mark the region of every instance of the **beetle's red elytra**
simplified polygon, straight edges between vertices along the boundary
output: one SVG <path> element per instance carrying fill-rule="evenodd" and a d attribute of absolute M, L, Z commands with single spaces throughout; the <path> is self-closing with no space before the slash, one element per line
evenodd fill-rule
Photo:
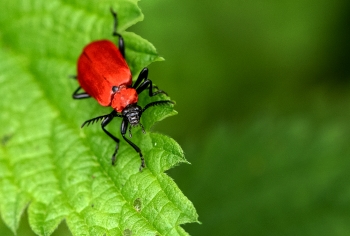
<path fill-rule="evenodd" d="M 143 155 L 140 148 L 135 144 L 125 137 L 126 132 L 129 124 L 129 136 L 132 137 L 131 128 L 140 125 L 145 134 L 144 128 L 140 122 L 141 116 L 146 109 L 157 105 L 174 104 L 172 101 L 168 100 L 157 101 L 149 103 L 143 108 L 137 105 L 138 99 L 138 94 L 147 89 L 149 90 L 149 96 L 154 96 L 161 93 L 166 94 L 164 91 L 160 90 L 155 86 L 153 86 L 152 81 L 148 79 L 148 68 L 144 68 L 133 85 L 132 75 L 128 65 L 125 59 L 125 50 L 123 36 L 117 32 L 117 14 L 111 8 L 111 12 L 114 18 L 114 25 L 113 36 L 119 36 L 118 48 L 113 42 L 106 40 L 100 40 L 92 42 L 85 47 L 78 60 L 77 65 L 77 76 L 75 77 L 79 83 L 79 87 L 73 92 L 73 99 L 82 99 L 92 97 L 102 106 L 109 106 L 114 109 L 111 113 L 93 118 L 84 122 L 81 127 L 88 125 L 102 119 L 101 126 L 106 134 L 116 142 L 116 146 L 112 156 L 112 165 L 115 165 L 120 140 L 108 131 L 105 127 L 113 120 L 114 116 L 122 118 L 121 129 L 121 134 L 123 138 L 139 155 L 141 160 L 140 171 L 145 167 L 145 163 Z M 82 88 L 85 92 L 78 92 Z M 157 91 L 152 90 L 157 89 Z"/>
<path fill-rule="evenodd" d="M 132 82 L 132 77 L 131 72 L 127 64 L 119 50 L 111 41 L 105 40 L 101 40 L 90 43 L 86 46 L 78 60 L 78 73 L 77 78 L 82 89 L 91 96 L 95 98 L 102 106 L 112 106 L 117 112 L 121 112 L 129 104 L 137 103 L 138 100 L 138 96 L 135 89 L 131 88 Z M 113 86 L 117 88 L 117 92 L 112 91 Z"/>

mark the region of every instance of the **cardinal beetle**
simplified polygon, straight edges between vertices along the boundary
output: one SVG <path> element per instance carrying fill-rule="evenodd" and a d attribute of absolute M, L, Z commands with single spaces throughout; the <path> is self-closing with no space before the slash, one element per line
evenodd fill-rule
<path fill-rule="evenodd" d="M 156 101 L 149 103 L 143 108 L 137 105 L 138 99 L 138 94 L 149 88 L 149 96 L 151 97 L 160 94 L 167 94 L 163 91 L 159 90 L 157 86 L 153 86 L 152 81 L 148 79 L 148 68 L 143 68 L 134 84 L 132 84 L 132 75 L 125 58 L 125 50 L 124 41 L 122 35 L 117 32 L 117 15 L 111 7 L 111 12 L 114 19 L 113 36 L 119 36 L 118 48 L 110 40 L 101 40 L 92 42 L 85 47 L 78 60 L 77 67 L 77 76 L 73 77 L 78 80 L 80 86 L 76 89 L 72 95 L 74 99 L 82 99 L 91 97 L 95 98 L 100 105 L 105 106 L 110 106 L 114 109 L 111 113 L 93 118 L 84 122 L 81 127 L 87 126 L 97 121 L 102 120 L 101 125 L 103 131 L 116 142 L 116 146 L 112 156 L 112 165 L 114 165 L 119 147 L 120 140 L 108 131 L 106 130 L 106 126 L 116 117 L 122 118 L 122 122 L 120 128 L 122 137 L 139 155 L 141 159 L 140 172 L 145 167 L 145 163 L 143 155 L 139 147 L 125 137 L 126 132 L 129 124 L 129 136 L 132 137 L 131 128 L 140 125 L 142 129 L 143 133 L 145 133 L 144 127 L 140 122 L 141 115 L 149 108 L 156 105 L 175 104 L 169 100 Z M 86 91 L 78 93 L 80 89 Z"/>

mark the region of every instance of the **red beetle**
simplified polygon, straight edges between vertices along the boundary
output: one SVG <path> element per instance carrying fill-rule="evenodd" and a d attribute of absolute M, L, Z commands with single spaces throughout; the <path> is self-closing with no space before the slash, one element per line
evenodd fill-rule
<path fill-rule="evenodd" d="M 119 139 L 106 130 L 106 125 L 110 123 L 114 117 L 120 117 L 123 119 L 121 125 L 121 134 L 125 141 L 131 145 L 140 156 L 141 160 L 140 172 L 145 166 L 144 159 L 140 148 L 124 136 L 130 123 L 129 131 L 129 135 L 131 139 L 131 128 L 140 125 L 145 134 L 144 128 L 140 122 L 141 115 L 147 109 L 155 105 L 174 104 L 169 100 L 156 101 L 148 104 L 143 108 L 137 105 L 138 99 L 138 94 L 149 88 L 149 96 L 153 96 L 161 93 L 166 94 L 163 90 L 152 91 L 158 87 L 152 85 L 152 81 L 148 79 L 148 69 L 144 68 L 140 73 L 135 83 L 132 83 L 132 75 L 125 58 L 125 50 L 123 37 L 116 32 L 117 24 L 117 15 L 111 8 L 111 12 L 114 18 L 114 25 L 113 36 L 119 36 L 119 42 L 118 49 L 110 40 L 103 40 L 95 41 L 87 45 L 84 49 L 78 60 L 77 67 L 77 78 L 80 85 L 73 94 L 73 99 L 80 99 L 92 97 L 96 99 L 101 106 L 111 106 L 114 110 L 109 114 L 99 116 L 84 122 L 82 126 L 102 120 L 101 126 L 105 133 L 116 142 L 116 146 L 112 156 L 112 165 L 114 165 L 116 160 L 116 155 L 119 148 Z M 81 88 L 86 91 L 82 93 L 77 93 Z"/>

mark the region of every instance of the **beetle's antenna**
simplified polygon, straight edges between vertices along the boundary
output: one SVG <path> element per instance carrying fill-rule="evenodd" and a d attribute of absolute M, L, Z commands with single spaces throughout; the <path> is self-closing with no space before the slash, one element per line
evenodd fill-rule
<path fill-rule="evenodd" d="M 146 105 L 142 110 L 143 113 L 146 109 L 147 109 L 153 106 L 163 105 L 168 104 L 175 104 L 175 102 L 168 100 L 161 100 L 163 101 L 158 101 L 152 102 Z"/>
<path fill-rule="evenodd" d="M 86 125 L 87 126 L 91 124 L 94 124 L 96 122 L 105 120 L 107 117 L 111 115 L 111 114 L 106 114 L 108 115 L 99 116 L 86 121 L 81 125 L 81 129 L 82 128 Z M 115 117 L 122 117 L 122 115 L 118 114 L 112 114 L 112 116 Z"/>
<path fill-rule="evenodd" d="M 87 126 L 91 124 L 95 124 L 93 123 L 100 121 L 101 119 L 101 121 L 105 119 L 110 115 L 108 113 L 107 115 L 99 116 L 89 120 L 85 121 L 81 126 L 82 129 L 85 125 Z"/>

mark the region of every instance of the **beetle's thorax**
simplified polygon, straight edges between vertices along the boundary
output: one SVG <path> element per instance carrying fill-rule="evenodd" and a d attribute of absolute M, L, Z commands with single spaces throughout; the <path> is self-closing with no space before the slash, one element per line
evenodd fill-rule
<path fill-rule="evenodd" d="M 142 108 L 135 103 L 134 104 L 130 104 L 124 108 L 122 112 L 122 117 L 123 115 L 124 119 L 127 119 L 131 126 L 136 126 L 139 124 L 142 113 Z"/>
<path fill-rule="evenodd" d="M 122 112 L 128 105 L 132 104 L 136 104 L 138 100 L 138 95 L 135 89 L 125 86 L 114 86 L 112 87 L 111 96 L 112 96 L 111 101 L 112 99 L 111 106 L 118 112 Z"/>

